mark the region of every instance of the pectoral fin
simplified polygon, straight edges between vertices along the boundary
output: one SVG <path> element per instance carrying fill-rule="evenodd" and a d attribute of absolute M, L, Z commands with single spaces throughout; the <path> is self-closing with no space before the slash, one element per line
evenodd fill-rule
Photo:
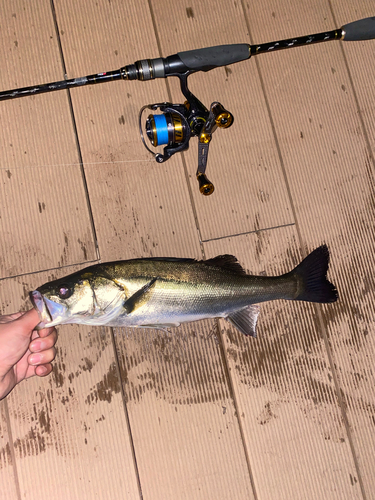
<path fill-rule="evenodd" d="M 139 303 L 142 299 L 142 298 L 146 292 L 150 289 L 152 285 L 156 282 L 157 278 L 153 278 L 140 289 L 138 290 L 130 297 L 124 302 L 123 307 L 128 315 L 129 314 L 130 314 L 135 308 L 138 302 Z"/>
<path fill-rule="evenodd" d="M 248 336 L 256 337 L 256 325 L 257 321 L 260 311 L 260 307 L 256 303 L 245 308 L 235 312 L 229 315 L 226 319 L 231 323 L 241 332 L 245 335 Z"/>
<path fill-rule="evenodd" d="M 171 331 L 170 333 L 169 329 L 172 328 L 180 326 L 180 323 L 167 323 L 165 324 L 150 324 L 138 325 L 139 328 L 152 329 L 162 331 L 170 335 Z"/>

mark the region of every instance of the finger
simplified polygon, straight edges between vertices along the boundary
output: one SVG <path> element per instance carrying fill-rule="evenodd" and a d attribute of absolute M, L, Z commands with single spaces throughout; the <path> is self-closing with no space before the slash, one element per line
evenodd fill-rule
<path fill-rule="evenodd" d="M 49 327 L 42 330 L 33 330 L 31 338 L 31 340 L 41 337 L 43 338 L 51 334 L 55 329 L 55 327 Z M 41 332 L 41 336 L 40 334 Z"/>
<path fill-rule="evenodd" d="M 39 336 L 43 338 L 46 337 L 52 333 L 55 329 L 55 327 L 47 327 L 49 328 L 45 328 L 38 331 Z"/>
<path fill-rule="evenodd" d="M 40 377 L 44 377 L 48 375 L 52 372 L 52 365 L 49 363 L 41 365 L 40 365 L 35 368 L 35 374 Z"/>
<path fill-rule="evenodd" d="M 32 341 L 37 338 L 39 338 L 39 334 L 37 330 L 34 330 L 32 333 L 31 337 L 31 341 Z"/>
<path fill-rule="evenodd" d="M 53 346 L 52 348 L 42 351 L 38 353 L 32 353 L 28 358 L 28 363 L 33 366 L 47 364 L 54 360 L 56 355 L 56 350 Z"/>
<path fill-rule="evenodd" d="M 58 336 L 57 333 L 56 329 L 52 328 L 51 331 L 48 336 L 41 338 L 42 337 L 37 337 L 33 339 L 29 346 L 29 350 L 34 353 L 40 352 L 51 348 L 55 345 Z"/>

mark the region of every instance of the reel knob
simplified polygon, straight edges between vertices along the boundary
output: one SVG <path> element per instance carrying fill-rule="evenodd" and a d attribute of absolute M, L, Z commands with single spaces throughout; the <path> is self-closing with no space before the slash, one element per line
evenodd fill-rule
<path fill-rule="evenodd" d="M 233 115 L 228 111 L 219 103 L 215 103 L 212 107 L 212 111 L 214 115 L 216 125 L 220 128 L 229 128 L 233 123 Z"/>
<path fill-rule="evenodd" d="M 197 179 L 199 183 L 199 189 L 201 193 L 202 194 L 206 196 L 211 195 L 214 191 L 214 185 L 208 180 L 207 176 L 203 173 L 198 173 L 197 175 Z"/>

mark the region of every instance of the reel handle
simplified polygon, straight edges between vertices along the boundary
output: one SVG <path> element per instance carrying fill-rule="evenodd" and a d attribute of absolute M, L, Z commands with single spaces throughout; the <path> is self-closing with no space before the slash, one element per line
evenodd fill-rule
<path fill-rule="evenodd" d="M 343 33 L 343 41 L 353 41 L 370 40 L 375 38 L 375 16 L 367 18 L 349 23 L 343 26 L 341 29 Z"/>
<path fill-rule="evenodd" d="M 200 193 L 204 195 L 204 196 L 208 196 L 212 194 L 214 191 L 214 185 L 210 182 L 205 174 L 201 172 L 197 173 L 197 181 L 198 179 Z"/>

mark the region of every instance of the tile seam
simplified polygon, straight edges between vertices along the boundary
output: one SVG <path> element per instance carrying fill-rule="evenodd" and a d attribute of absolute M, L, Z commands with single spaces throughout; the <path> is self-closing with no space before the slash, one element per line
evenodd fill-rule
<path fill-rule="evenodd" d="M 294 223 L 287 223 L 289 224 L 284 224 L 276 226 L 268 227 L 255 230 L 248 231 L 237 233 L 222 236 L 208 239 L 204 240 L 202 240 L 202 243 L 206 243 L 214 241 L 223 240 L 223 239 L 232 238 L 249 235 L 252 234 L 257 234 L 263 232 L 294 226 L 297 225 Z"/>
<path fill-rule="evenodd" d="M 254 495 L 254 500 L 258 500 L 258 496 L 256 491 L 253 474 L 251 466 L 245 439 L 244 438 L 244 431 L 240 421 L 240 416 L 237 398 L 235 397 L 233 382 L 229 372 L 228 361 L 226 357 L 223 336 L 218 321 L 216 321 L 216 327 L 219 332 L 218 336 L 221 354 L 223 361 L 224 369 L 229 389 L 238 418 L 238 424 L 249 476 L 251 488 Z M 191 206 L 196 226 L 197 233 L 203 259 L 205 259 L 205 252 L 201 229 L 199 224 L 198 213 L 194 200 L 190 183 L 186 161 L 184 154 L 182 153 L 181 155 Z M 155 18 L 152 6 L 152 0 L 148 0 L 149 7 L 160 58 L 162 55 L 160 40 L 156 26 Z M 169 84 L 166 78 L 166 85 L 169 98 L 172 102 L 172 98 Z"/>
<path fill-rule="evenodd" d="M 90 198 L 87 181 L 84 169 L 84 165 L 77 127 L 70 90 L 68 88 L 67 91 L 68 104 L 72 122 L 73 131 L 75 139 L 77 152 L 80 168 L 83 185 L 86 196 L 86 201 L 90 224 L 93 237 L 96 254 L 98 259 L 100 259 L 100 252 L 95 225 L 93 211 Z M 54 0 L 50 0 L 51 13 L 55 29 L 62 67 L 65 79 L 67 78 L 67 74 L 65 60 L 59 30 L 56 10 L 55 7 Z"/>
<path fill-rule="evenodd" d="M 276 149 L 280 167 L 289 203 L 291 208 L 292 216 L 296 229 L 298 238 L 301 248 L 303 257 L 307 257 L 306 246 L 300 230 L 296 213 L 296 209 L 294 204 L 283 157 L 274 121 L 272 115 L 271 109 L 266 90 L 263 77 L 258 59 L 254 55 L 256 68 L 266 107 L 268 117 Z M 250 25 L 244 4 L 244 0 L 241 0 L 242 9 L 244 14 L 244 18 L 248 32 L 249 39 L 251 44 L 255 44 L 251 34 Z"/>
<path fill-rule="evenodd" d="M 138 489 L 140 500 L 144 499 L 143 498 L 142 487 L 139 469 L 136 454 L 134 441 L 131 427 L 128 409 L 126 400 L 126 396 L 123 379 L 122 380 L 121 374 L 120 361 L 118 353 L 114 330 L 113 328 L 110 328 L 112 344 L 116 365 L 117 373 L 120 383 L 122 400 L 125 418 L 128 432 L 131 450 Z"/>
<path fill-rule="evenodd" d="M 22 497 L 17 466 L 15 451 L 14 447 L 14 443 L 12 430 L 10 417 L 8 403 L 6 399 L 3 403 L 4 404 L 5 414 L 7 425 L 8 436 L 10 445 L 10 451 L 11 455 L 15 486 L 18 500 L 21 500 Z"/>
<path fill-rule="evenodd" d="M 322 314 L 322 308 L 314 304 L 314 307 L 318 314 L 321 332 L 334 381 L 338 404 L 343 420 L 349 444 L 361 491 L 364 500 L 367 500 L 362 477 L 355 451 L 354 444 L 346 411 L 341 393 L 341 388 L 338 378 L 333 359 L 333 355 L 329 344 L 328 333 L 323 321 Z M 298 239 L 303 258 L 305 257 L 307 246 L 302 236 L 298 221 L 297 213 L 294 205 L 282 154 L 266 91 L 259 63 L 257 59 L 255 59 L 258 74 L 260 81 L 263 94 L 277 151 L 289 201 L 291 205 L 293 217 L 296 222 L 296 229 Z M 359 110 L 358 103 L 343 48 L 341 47 L 343 58 L 349 77 L 356 104 Z M 244 0 L 241 0 L 243 10 L 251 44 L 254 44 L 251 34 L 250 25 L 244 4 Z M 334 13 L 330 0 L 327 1 L 330 8 L 333 19 L 336 25 Z M 365 134 L 366 145 L 369 145 L 368 136 Z M 361 125 L 364 126 L 361 114 L 359 113 Z M 370 152 L 372 159 L 373 157 L 370 147 Z"/>
<path fill-rule="evenodd" d="M 344 64 L 349 80 L 359 120 L 370 161 L 374 168 L 375 161 L 370 142 L 368 132 L 366 128 L 357 94 L 347 58 L 342 41 L 340 44 L 340 49 Z M 364 500 L 367 500 L 367 496 L 360 465 L 358 459 L 349 421 L 341 392 L 341 387 L 337 379 L 337 387 L 339 388 L 338 395 L 340 405 L 352 455 L 362 495 Z M 329 8 L 335 25 L 337 25 L 336 17 L 331 0 L 328 0 Z M 368 178 L 372 192 L 369 192 L 373 200 L 374 197 L 374 178 Z M 327 350 L 330 362 L 333 366 L 333 358 L 331 361 L 329 346 L 327 345 Z M 320 322 L 322 322 L 321 311 L 320 312 Z M 334 376 L 337 374 L 333 372 Z M 326 342 L 325 337 L 324 340 Z"/>
<path fill-rule="evenodd" d="M 203 258 L 205 258 L 204 247 L 202 241 L 202 231 L 201 231 L 198 217 L 198 213 L 192 192 L 191 185 L 190 185 L 186 159 L 182 151 L 181 158 L 187 187 L 189 196 L 190 204 L 194 219 L 198 236 L 198 240 L 200 245 L 200 248 Z M 149 9 L 154 30 L 156 42 L 158 48 L 159 56 L 162 57 L 161 43 L 157 28 L 156 23 L 155 17 L 152 5 L 152 0 L 148 0 Z M 165 82 L 168 96 L 170 102 L 172 102 L 172 96 L 168 80 L 168 78 L 165 78 Z"/>
<path fill-rule="evenodd" d="M 87 261 L 68 264 L 59 266 L 52 268 L 43 269 L 35 271 L 27 272 L 20 274 L 3 277 L 0 277 L 0 282 L 21 277 L 30 276 L 36 275 L 45 272 L 49 272 L 72 267 L 77 266 L 84 266 L 88 267 L 88 265 L 93 265 L 101 263 L 101 259 L 97 260 L 93 260 Z"/>
<path fill-rule="evenodd" d="M 250 454 L 246 443 L 245 432 L 244 427 L 241 421 L 241 417 L 240 408 L 235 389 L 235 385 L 232 377 L 224 341 L 224 332 L 220 326 L 220 323 L 218 319 L 216 319 L 216 327 L 218 331 L 218 337 L 220 340 L 219 344 L 225 372 L 228 383 L 230 395 L 231 399 L 232 398 L 235 409 L 237 416 L 237 420 L 240 434 L 246 461 L 252 492 L 254 496 L 254 500 L 258 500 L 259 498 L 255 482 L 255 479 L 251 463 Z"/>

